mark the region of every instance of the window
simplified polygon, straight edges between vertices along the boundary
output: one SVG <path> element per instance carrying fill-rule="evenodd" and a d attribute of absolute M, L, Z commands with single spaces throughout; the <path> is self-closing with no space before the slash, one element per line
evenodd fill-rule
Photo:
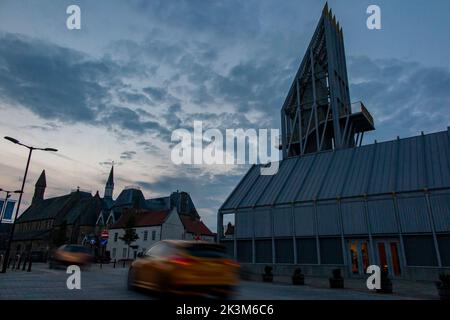
<path fill-rule="evenodd" d="M 276 262 L 279 263 L 294 263 L 294 259 L 293 240 L 291 239 L 276 239 L 275 242 L 275 246 Z"/>
<path fill-rule="evenodd" d="M 341 239 L 337 238 L 323 238 L 319 240 L 320 248 L 320 255 L 322 264 L 343 264 L 343 256 Z"/>
<path fill-rule="evenodd" d="M 202 258 L 228 258 L 228 256 L 226 252 L 226 248 L 224 246 L 213 243 L 209 244 L 205 244 L 197 243 L 195 244 L 189 245 L 185 247 L 184 246 L 184 251 L 189 253 L 190 257 L 191 256 Z"/>
<path fill-rule="evenodd" d="M 156 238 L 156 232 L 154 229 L 152 232 L 152 240 L 154 241 Z"/>
<path fill-rule="evenodd" d="M 442 261 L 442 265 L 448 267 L 450 266 L 450 236 L 448 235 L 440 235 L 442 236 L 438 236 L 438 241 L 440 253 Z"/>
<path fill-rule="evenodd" d="M 123 248 L 122 256 L 123 258 L 127 258 L 127 248 Z"/>
<path fill-rule="evenodd" d="M 226 251 L 230 257 L 234 257 L 234 241 L 224 241 L 220 243 L 225 246 L 226 250 Z"/>
<path fill-rule="evenodd" d="M 408 266 L 437 266 L 437 260 L 436 253 L 433 240 L 431 236 L 405 236 L 404 241 L 406 260 Z"/>
<path fill-rule="evenodd" d="M 250 240 L 238 240 L 237 243 L 237 260 L 240 262 L 248 262 L 246 263 L 252 262 L 252 241 Z"/>
<path fill-rule="evenodd" d="M 118 234 L 117 231 L 114 235 L 114 242 L 117 242 L 118 238 Z"/>
<path fill-rule="evenodd" d="M 256 263 L 272 263 L 272 240 L 256 240 L 255 243 L 255 257 Z"/>
<path fill-rule="evenodd" d="M 302 264 L 317 264 L 317 254 L 316 239 L 314 238 L 297 238 L 296 241 L 297 259 L 297 263 Z"/>
<path fill-rule="evenodd" d="M 112 251 L 112 258 L 116 258 L 116 248 L 113 248 Z"/>
<path fill-rule="evenodd" d="M 148 232 L 146 229 L 144 232 L 143 241 L 147 241 L 148 237 Z"/>

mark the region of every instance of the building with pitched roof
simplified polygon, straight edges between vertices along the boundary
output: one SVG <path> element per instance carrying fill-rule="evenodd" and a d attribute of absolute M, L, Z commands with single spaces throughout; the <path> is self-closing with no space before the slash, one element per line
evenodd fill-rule
<path fill-rule="evenodd" d="M 200 219 L 184 214 L 180 214 L 177 207 L 173 206 L 172 208 L 167 207 L 156 209 L 125 209 L 116 223 L 109 228 L 109 240 L 107 246 L 111 259 L 121 259 L 136 258 L 138 253 L 143 253 L 153 246 L 157 241 L 168 239 L 176 239 L 214 241 L 216 236 L 209 229 Z M 120 239 L 124 234 L 127 223 L 132 216 L 133 218 L 133 226 L 139 238 L 129 247 Z"/>
<path fill-rule="evenodd" d="M 81 243 L 87 234 L 96 234 L 96 221 L 104 206 L 103 199 L 102 200 L 97 192 L 93 197 L 90 193 L 77 190 L 65 195 L 44 199 L 46 183 L 45 171 L 43 171 L 35 185 L 35 191 L 31 205 L 24 211 L 17 221 L 13 238 L 12 249 L 16 254 L 20 254 L 24 252 L 34 252 L 35 256 L 39 259 L 45 260 L 51 249 L 66 242 L 69 243 Z M 56 236 L 62 227 L 65 231 L 65 239 L 56 239 Z"/>
<path fill-rule="evenodd" d="M 440 271 L 450 272 L 450 128 L 444 131 L 385 142 L 362 145 L 363 133 L 374 129 L 374 122 L 366 108 L 360 103 L 361 111 L 353 113 L 350 102 L 342 30 L 330 10 L 326 6 L 282 108 L 282 158 L 276 175 L 260 175 L 260 165 L 252 166 L 220 208 L 218 214 L 218 238 L 235 258 L 256 274 L 260 274 L 266 264 L 273 265 L 275 275 L 289 277 L 299 265 L 306 274 L 329 276 L 332 269 L 341 268 L 348 277 L 364 277 L 368 266 L 375 265 L 388 268 L 391 277 L 435 280 Z M 224 221 L 234 221 L 233 234 L 224 232 Z"/>
<path fill-rule="evenodd" d="M 83 244 L 95 247 L 98 254 L 102 253 L 100 234 L 104 229 L 119 228 L 126 217 L 122 218 L 125 213 L 130 214 L 130 210 L 142 212 L 139 216 L 143 222 L 153 226 L 165 229 L 164 235 L 169 236 L 173 235 L 174 239 L 192 239 L 199 238 L 213 240 L 215 236 L 202 222 L 199 215 L 189 194 L 185 192 L 174 191 L 170 196 L 152 199 L 146 199 L 139 187 L 127 187 L 122 190 L 117 198 L 113 200 L 114 186 L 114 168 L 112 167 L 105 185 L 105 190 L 103 198 L 97 193 L 93 196 L 88 192 L 76 190 L 64 195 L 45 199 L 46 180 L 45 169 L 41 174 L 36 183 L 32 203 L 18 219 L 13 238 L 12 249 L 13 253 L 18 254 L 31 251 L 37 259 L 45 260 L 51 250 L 64 243 L 72 243 Z M 170 212 L 175 212 L 176 218 L 180 226 L 177 232 L 178 223 L 166 223 Z M 65 237 L 61 238 L 60 233 L 65 233 Z M 165 226 L 171 226 L 172 232 Z M 163 216 L 164 220 L 157 220 Z"/>

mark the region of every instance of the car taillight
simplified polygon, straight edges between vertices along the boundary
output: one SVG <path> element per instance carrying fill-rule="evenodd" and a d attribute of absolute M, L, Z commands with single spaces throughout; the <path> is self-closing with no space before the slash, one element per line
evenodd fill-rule
<path fill-rule="evenodd" d="M 176 264 L 185 266 L 190 265 L 194 262 L 194 260 L 190 258 L 186 257 L 178 256 L 174 256 L 169 259 L 169 261 Z"/>
<path fill-rule="evenodd" d="M 234 267 L 240 267 L 240 265 L 236 262 L 232 260 L 226 260 L 225 259 L 224 264 Z"/>

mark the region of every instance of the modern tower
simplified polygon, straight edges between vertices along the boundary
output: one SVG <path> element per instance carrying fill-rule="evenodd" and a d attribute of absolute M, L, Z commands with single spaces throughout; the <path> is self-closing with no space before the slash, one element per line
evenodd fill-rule
<path fill-rule="evenodd" d="M 326 3 L 316 29 L 282 107 L 281 114 L 282 142 L 283 158 L 285 158 L 332 149 L 346 148 L 361 144 L 364 132 L 374 130 L 373 118 L 361 102 L 357 102 L 359 109 L 353 113 L 350 98 L 342 29 Z"/>

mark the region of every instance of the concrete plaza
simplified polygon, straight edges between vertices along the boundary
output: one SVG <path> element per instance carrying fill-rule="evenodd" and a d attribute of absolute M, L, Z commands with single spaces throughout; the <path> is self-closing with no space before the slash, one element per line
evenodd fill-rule
<path fill-rule="evenodd" d="M 89 269 L 81 271 L 81 290 L 69 290 L 66 285 L 66 281 L 69 275 L 64 269 L 49 269 L 46 264 L 34 264 L 31 272 L 10 270 L 5 274 L 0 274 L 0 299 L 32 299 L 55 300 L 71 300 L 75 299 L 90 300 L 97 299 L 116 300 L 155 299 L 151 293 L 130 291 L 126 287 L 127 267 L 118 264 L 114 269 L 112 264 L 100 266 L 92 265 Z M 433 282 L 416 282 L 397 280 L 393 280 L 394 294 L 378 294 L 365 288 L 365 279 L 346 279 L 345 283 L 346 289 L 329 289 L 327 279 L 321 278 L 306 278 L 306 286 L 295 286 L 285 283 L 265 283 L 253 281 L 242 281 L 235 299 L 263 300 L 270 299 L 295 300 L 378 300 L 382 299 L 393 300 L 416 299 L 439 299 Z"/>

